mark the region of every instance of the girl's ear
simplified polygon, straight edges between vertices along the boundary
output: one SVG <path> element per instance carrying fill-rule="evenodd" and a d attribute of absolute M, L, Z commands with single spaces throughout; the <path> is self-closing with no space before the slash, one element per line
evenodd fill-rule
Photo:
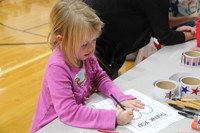
<path fill-rule="evenodd" d="M 59 43 L 63 42 L 62 41 L 62 35 L 57 35 L 56 37 Z"/>

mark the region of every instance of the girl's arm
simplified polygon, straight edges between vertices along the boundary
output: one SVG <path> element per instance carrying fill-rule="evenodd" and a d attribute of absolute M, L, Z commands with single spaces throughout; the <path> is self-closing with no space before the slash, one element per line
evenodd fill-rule
<path fill-rule="evenodd" d="M 77 98 L 81 98 L 82 97 L 81 93 L 76 93 L 73 89 L 73 84 L 70 75 L 66 72 L 70 70 L 68 70 L 64 67 L 61 65 L 56 65 L 54 64 L 47 69 L 47 74 L 48 72 L 47 79 L 50 93 L 53 105 L 58 116 L 61 121 L 66 124 L 72 126 L 84 128 L 95 128 L 110 129 L 114 129 L 116 124 L 116 111 L 114 110 L 109 110 L 95 109 L 84 106 Z"/>

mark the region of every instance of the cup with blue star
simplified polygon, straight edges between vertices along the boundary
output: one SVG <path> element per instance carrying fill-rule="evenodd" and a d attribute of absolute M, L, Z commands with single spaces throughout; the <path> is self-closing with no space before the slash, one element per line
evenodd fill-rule
<path fill-rule="evenodd" d="M 179 81 L 181 85 L 181 92 L 182 96 L 185 96 L 193 98 L 199 98 L 200 96 L 200 77 L 190 76 L 183 76 L 185 77 L 181 77 L 179 80 Z"/>

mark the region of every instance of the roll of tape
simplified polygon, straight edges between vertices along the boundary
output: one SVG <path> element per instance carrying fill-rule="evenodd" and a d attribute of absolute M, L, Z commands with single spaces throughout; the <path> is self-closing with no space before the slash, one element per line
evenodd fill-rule
<path fill-rule="evenodd" d="M 179 81 L 181 85 L 181 90 L 182 96 L 185 96 L 193 98 L 199 98 L 200 96 L 200 79 L 199 77 L 191 76 L 184 76 L 180 78 Z"/>
<path fill-rule="evenodd" d="M 170 100 L 175 97 L 180 97 L 180 91 L 178 83 L 172 80 L 157 80 L 159 81 L 155 81 L 153 84 L 154 86 L 153 91 L 153 95 L 155 99 L 160 101 L 162 102 L 166 102 Z"/>
<path fill-rule="evenodd" d="M 182 54 L 181 63 L 185 65 L 194 66 L 200 66 L 200 52 L 196 51 L 186 51 L 188 52 L 183 52 Z"/>

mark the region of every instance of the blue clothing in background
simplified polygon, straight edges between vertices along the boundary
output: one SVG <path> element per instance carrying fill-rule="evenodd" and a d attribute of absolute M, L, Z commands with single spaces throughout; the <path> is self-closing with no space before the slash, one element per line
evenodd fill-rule
<path fill-rule="evenodd" d="M 199 11 L 200 8 L 199 3 L 200 5 L 200 0 L 170 0 L 170 7 L 169 11 L 172 16 L 189 16 Z M 188 22 L 182 25 L 192 26 L 195 26 L 195 21 L 191 21 L 189 22 Z"/>

